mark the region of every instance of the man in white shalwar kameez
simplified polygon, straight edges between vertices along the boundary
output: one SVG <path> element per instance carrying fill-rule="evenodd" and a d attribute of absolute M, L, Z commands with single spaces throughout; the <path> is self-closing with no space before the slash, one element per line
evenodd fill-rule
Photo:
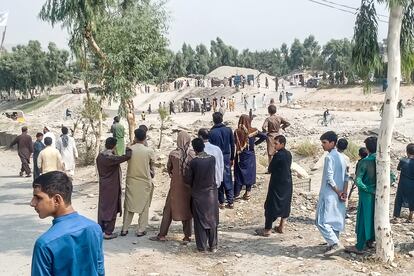
<path fill-rule="evenodd" d="M 75 161 L 78 157 L 78 153 L 75 142 L 74 138 L 69 136 L 68 133 L 68 128 L 66 127 L 62 127 L 62 135 L 57 139 L 56 144 L 56 148 L 60 153 L 62 157 L 62 161 L 64 165 L 64 170 L 68 175 L 73 177 L 74 176 L 75 168 Z"/>
<path fill-rule="evenodd" d="M 347 187 L 348 175 L 346 171 L 347 165 L 343 156 L 335 148 L 338 137 L 332 130 L 323 134 L 320 139 L 324 150 L 329 152 L 325 158 L 321 187 L 319 195 L 319 199 L 317 207 L 316 218 L 316 226 L 328 244 L 328 247 L 325 256 L 331 256 L 343 250 L 344 248 L 339 240 L 339 234 L 344 230 L 345 222 L 346 207 L 345 203 L 347 196 Z"/>

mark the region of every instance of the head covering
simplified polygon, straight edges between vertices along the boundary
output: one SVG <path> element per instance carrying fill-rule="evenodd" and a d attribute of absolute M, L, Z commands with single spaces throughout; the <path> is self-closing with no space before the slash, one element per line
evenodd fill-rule
<path fill-rule="evenodd" d="M 180 160 L 179 165 L 179 169 L 183 175 L 184 173 L 184 169 L 185 169 L 192 158 L 190 157 L 194 157 L 194 153 L 190 146 L 191 144 L 191 138 L 189 134 L 185 131 L 179 131 L 177 137 L 177 150 L 179 154 L 179 160 Z"/>
<path fill-rule="evenodd" d="M 249 143 L 249 138 L 256 135 L 258 131 L 256 128 L 252 128 L 251 125 L 251 121 L 249 116 L 245 114 L 242 114 L 240 118 L 238 123 L 238 127 L 235 131 L 236 147 L 236 152 L 239 153 L 247 147 L 248 147 Z"/>

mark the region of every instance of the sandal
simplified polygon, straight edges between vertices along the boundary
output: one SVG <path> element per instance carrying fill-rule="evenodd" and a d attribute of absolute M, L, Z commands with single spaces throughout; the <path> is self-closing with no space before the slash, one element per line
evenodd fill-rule
<path fill-rule="evenodd" d="M 183 241 L 183 245 L 186 245 L 191 242 L 191 238 L 187 237 L 185 237 L 181 240 Z"/>
<path fill-rule="evenodd" d="M 145 231 L 141 232 L 137 232 L 136 235 L 137 237 L 141 237 L 146 235 L 148 233 Z"/>
<path fill-rule="evenodd" d="M 105 234 L 104 233 L 103 237 L 105 240 L 110 240 L 118 237 L 118 234 L 117 233 L 113 233 L 109 235 Z"/>
<path fill-rule="evenodd" d="M 126 236 L 128 233 L 128 229 L 127 231 L 123 232 L 125 231 L 121 231 L 120 236 Z"/>
<path fill-rule="evenodd" d="M 166 237 L 161 238 L 158 234 L 157 236 L 150 237 L 149 240 L 154 241 L 164 242 L 167 241 Z"/>
<path fill-rule="evenodd" d="M 255 231 L 256 235 L 264 237 L 269 237 L 270 235 L 270 233 L 265 233 L 265 229 L 256 229 Z"/>
<path fill-rule="evenodd" d="M 226 205 L 225 204 L 225 208 L 232 209 L 234 209 L 234 204 L 232 203 L 231 205 L 230 203 Z"/>
<path fill-rule="evenodd" d="M 251 197 L 250 194 L 244 194 L 242 198 L 244 198 L 242 199 L 247 201 L 250 200 Z"/>
<path fill-rule="evenodd" d="M 355 246 L 351 246 L 353 247 L 346 247 L 344 251 L 347 253 L 353 253 L 358 255 L 362 255 L 366 252 L 358 250 Z"/>
<path fill-rule="evenodd" d="M 276 226 L 272 229 L 277 233 L 282 234 L 284 233 L 282 229 L 278 226 Z"/>
<path fill-rule="evenodd" d="M 219 204 L 219 208 L 222 209 L 226 208 L 225 207 L 225 204 Z"/>

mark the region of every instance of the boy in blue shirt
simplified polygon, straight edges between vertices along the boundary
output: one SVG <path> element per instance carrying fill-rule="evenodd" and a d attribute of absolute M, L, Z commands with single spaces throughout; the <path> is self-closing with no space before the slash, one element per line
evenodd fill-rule
<path fill-rule="evenodd" d="M 30 204 L 42 219 L 52 216 L 53 220 L 51 228 L 36 240 L 33 252 L 31 272 L 33 276 L 54 275 L 62 276 L 67 275 L 104 275 L 104 261 L 102 245 L 103 238 L 100 226 L 94 222 L 78 214 L 71 205 L 72 184 L 71 180 L 65 173 L 57 171 L 52 171 L 39 176 L 33 183 L 33 197 Z"/>

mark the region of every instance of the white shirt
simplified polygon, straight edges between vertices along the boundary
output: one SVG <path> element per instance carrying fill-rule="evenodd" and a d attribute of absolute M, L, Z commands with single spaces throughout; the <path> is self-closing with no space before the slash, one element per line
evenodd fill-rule
<path fill-rule="evenodd" d="M 223 182 L 224 165 L 224 161 L 222 152 L 220 148 L 208 142 L 205 142 L 205 147 L 204 151 L 208 154 L 214 156 L 216 161 L 215 166 L 215 178 L 217 186 L 218 187 L 220 187 L 222 180 Z"/>

